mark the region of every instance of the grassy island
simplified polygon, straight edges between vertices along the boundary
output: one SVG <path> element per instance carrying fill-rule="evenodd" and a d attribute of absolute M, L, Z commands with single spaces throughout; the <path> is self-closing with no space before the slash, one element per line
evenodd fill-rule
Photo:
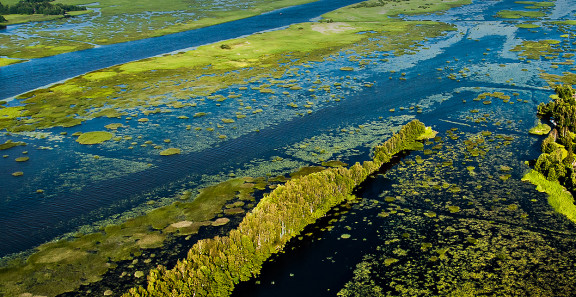
<path fill-rule="evenodd" d="M 443 23 L 428 21 L 404 21 L 393 17 L 404 10 L 414 14 L 440 10 L 469 3 L 469 0 L 456 1 L 447 5 L 440 2 L 432 4 L 422 0 L 408 2 L 379 2 L 367 7 L 360 5 L 346 7 L 323 16 L 338 22 L 307 23 L 297 24 L 284 29 L 227 41 L 224 48 L 222 44 L 206 45 L 187 52 L 146 59 L 104 69 L 83 75 L 51 87 L 33 91 L 18 97 L 22 105 L 10 112 L 19 114 L 0 122 L 0 128 L 11 132 L 30 131 L 58 126 L 68 127 L 79 125 L 84 121 L 100 117 L 118 117 L 126 114 L 126 109 L 142 109 L 161 106 L 198 106 L 197 98 L 209 96 L 220 90 L 266 77 L 279 78 L 304 62 L 320 60 L 352 47 L 364 56 L 374 51 L 392 51 L 396 55 L 410 54 L 413 48 L 426 39 L 441 36 L 446 32 L 456 30 L 453 26 Z M 199 110 L 192 116 L 199 117 L 208 115 L 207 111 Z M 289 90 L 299 90 L 301 86 L 294 84 Z M 268 86 L 262 87 L 261 91 L 270 90 Z M 365 19 L 358 21 L 361 14 Z M 150 84 L 158 87 L 148 88 Z M 120 81 L 124 87 L 118 87 Z M 258 109 L 251 113 L 257 114 Z"/>

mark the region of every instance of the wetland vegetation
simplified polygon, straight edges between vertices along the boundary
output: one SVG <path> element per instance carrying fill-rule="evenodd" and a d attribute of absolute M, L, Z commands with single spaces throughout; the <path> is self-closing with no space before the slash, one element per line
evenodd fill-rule
<path fill-rule="evenodd" d="M 0 264 L 0 296 L 168 296 L 172 294 L 212 296 L 292 296 L 303 292 L 316 296 L 478 296 L 567 296 L 574 291 L 574 223 L 576 211 L 573 198 L 574 94 L 574 10 L 568 1 L 487 1 L 369 0 L 331 12 L 320 19 L 94 71 L 0 102 L 0 173 L 6 186 L 0 190 L 3 213 L 0 220 L 6 228 Z M 196 1 L 197 7 L 177 0 L 162 2 L 103 1 L 93 4 L 79 0 L 66 0 L 61 3 L 88 6 L 88 13 L 78 17 L 16 26 L 13 35 L 0 33 L 0 65 L 106 44 L 156 36 L 241 18 L 295 3 L 286 1 L 216 2 Z M 285 257 L 295 266 L 281 266 Z M 438 134 L 417 120 L 430 124 Z"/>
<path fill-rule="evenodd" d="M 28 23 L 16 29 L 17 34 L 0 34 L 0 56 L 23 59 L 31 59 L 91 48 L 100 45 L 119 43 L 185 31 L 245 18 L 285 7 L 311 2 L 311 0 L 288 1 L 284 0 L 266 1 L 215 1 L 197 0 L 193 1 L 173 0 L 161 2 L 150 0 L 140 0 L 136 5 L 131 1 L 121 1 L 105 0 L 96 2 L 89 0 L 58 0 L 51 6 L 76 7 L 86 8 L 89 10 L 73 11 L 66 13 L 73 18 L 64 18 L 60 15 L 45 15 L 38 12 L 31 14 L 18 12 L 4 15 L 7 21 L 4 25 Z M 19 2 L 12 0 L 2 1 L 10 10 L 18 7 Z M 58 19 L 61 19 L 49 24 L 35 22 Z"/>

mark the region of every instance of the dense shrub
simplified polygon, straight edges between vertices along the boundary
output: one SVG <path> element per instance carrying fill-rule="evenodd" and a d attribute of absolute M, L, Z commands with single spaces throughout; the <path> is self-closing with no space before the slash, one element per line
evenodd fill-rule
<path fill-rule="evenodd" d="M 537 160 L 535 166 L 535 170 L 541 173 L 550 181 L 558 181 L 570 191 L 576 190 L 576 174 L 574 174 L 574 134 L 576 131 L 576 103 L 575 92 L 571 86 L 557 86 L 555 90 L 556 95 L 552 96 L 552 100 L 546 104 L 542 103 L 538 106 L 538 116 L 555 124 L 555 126 L 541 144 L 542 153 Z"/>
<path fill-rule="evenodd" d="M 0 2 L 0 14 L 22 14 L 29 15 L 33 14 L 56 15 L 63 15 L 67 12 L 72 11 L 81 11 L 86 10 L 86 7 L 79 6 L 73 5 L 68 5 L 59 3 L 55 4 L 52 4 L 53 0 L 20 0 L 17 4 L 11 5 L 2 5 Z"/>

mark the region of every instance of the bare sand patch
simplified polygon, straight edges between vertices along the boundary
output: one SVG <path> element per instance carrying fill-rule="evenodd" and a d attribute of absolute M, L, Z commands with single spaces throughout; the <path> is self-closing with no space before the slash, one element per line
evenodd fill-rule
<path fill-rule="evenodd" d="M 325 23 L 315 24 L 311 26 L 311 29 L 315 31 L 319 32 L 323 34 L 339 33 L 342 32 L 355 29 L 355 28 L 346 23 L 340 22 L 336 22 L 332 23 Z"/>

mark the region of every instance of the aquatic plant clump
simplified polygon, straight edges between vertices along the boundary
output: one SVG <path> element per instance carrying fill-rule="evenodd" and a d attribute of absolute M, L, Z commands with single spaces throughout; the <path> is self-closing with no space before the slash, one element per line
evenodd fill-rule
<path fill-rule="evenodd" d="M 148 278 L 149 282 L 146 288 L 140 287 L 132 289 L 125 296 L 171 296 L 175 294 L 193 296 L 228 296 L 236 284 L 258 274 L 264 261 L 282 249 L 289 240 L 297 235 L 307 226 L 326 214 L 331 208 L 351 197 L 352 190 L 390 159 L 393 155 L 413 145 L 417 138 L 425 132 L 425 126 L 416 120 L 407 124 L 395 135 L 381 146 L 376 147 L 373 161 L 368 161 L 361 165 L 357 163 L 349 168 L 338 167 L 311 174 L 289 181 L 285 185 L 277 187 L 271 194 L 263 198 L 260 202 L 243 220 L 240 225 L 227 236 L 198 241 L 188 253 L 187 259 L 179 261 L 174 269 L 169 270 L 161 266 L 151 272 Z"/>
<path fill-rule="evenodd" d="M 169 148 L 160 152 L 160 155 L 165 156 L 167 156 L 179 154 L 181 153 L 181 149 L 175 148 Z"/>
<path fill-rule="evenodd" d="M 14 142 L 11 140 L 7 140 L 5 143 L 1 144 L 0 145 L 0 150 L 5 150 L 18 146 L 24 146 L 27 144 L 23 142 Z"/>
<path fill-rule="evenodd" d="M 433 154 L 414 153 L 417 157 L 408 156 L 397 166 L 387 172 L 385 179 L 392 187 L 383 187 L 377 179 L 358 193 L 369 199 L 376 190 L 378 201 L 374 212 L 357 206 L 358 217 L 348 219 L 351 223 L 363 217 L 378 230 L 387 230 L 369 239 L 374 248 L 356 267 L 353 278 L 337 293 L 340 297 L 391 296 L 525 296 L 570 296 L 575 289 L 576 272 L 561 268 L 574 266 L 574 250 L 573 223 L 552 212 L 543 194 L 534 191 L 532 186 L 518 180 L 528 167 L 520 160 L 513 160 L 513 156 L 526 151 L 526 147 L 534 143 L 533 137 L 523 133 L 526 127 L 509 130 L 510 135 L 482 132 L 483 127 L 467 127 L 462 125 L 460 129 L 446 131 L 449 137 L 438 137 L 425 143 L 425 148 L 432 147 Z M 564 196 L 567 202 L 573 203 L 572 196 L 558 184 L 548 181 L 536 171 L 531 171 L 545 184 L 538 189 Z M 356 230 L 362 233 L 365 227 L 361 225 Z M 507 172 L 505 181 L 498 177 Z M 444 166 L 444 162 L 453 162 L 452 166 Z M 472 134 L 461 130 L 477 132 Z M 470 174 L 461 175 L 468 170 Z"/>
<path fill-rule="evenodd" d="M 81 144 L 88 145 L 99 144 L 109 140 L 113 138 L 114 134 L 104 131 L 96 131 L 92 132 L 87 132 L 82 134 L 78 137 L 76 141 Z"/>

